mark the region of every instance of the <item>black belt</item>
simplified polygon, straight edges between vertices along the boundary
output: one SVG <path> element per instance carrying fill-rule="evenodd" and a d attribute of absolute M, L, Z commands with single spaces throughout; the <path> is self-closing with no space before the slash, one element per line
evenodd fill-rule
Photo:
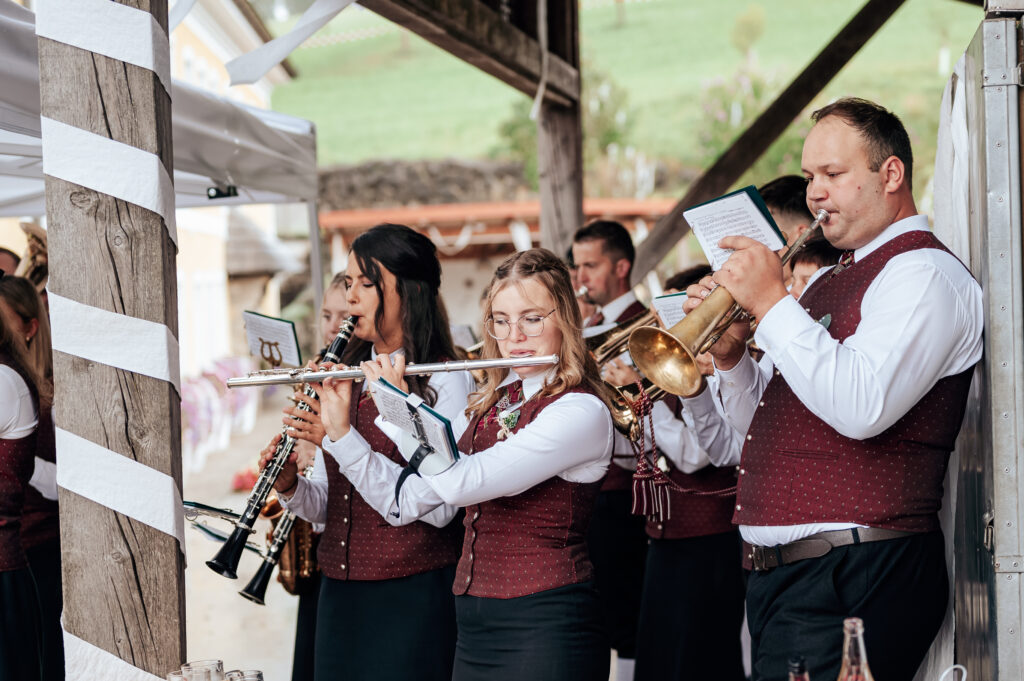
<path fill-rule="evenodd" d="M 851 529 L 821 532 L 793 542 L 772 547 L 750 546 L 749 558 L 755 571 L 764 571 L 803 560 L 824 556 L 836 547 L 886 540 L 909 536 L 917 533 L 875 528 L 853 528 Z"/>

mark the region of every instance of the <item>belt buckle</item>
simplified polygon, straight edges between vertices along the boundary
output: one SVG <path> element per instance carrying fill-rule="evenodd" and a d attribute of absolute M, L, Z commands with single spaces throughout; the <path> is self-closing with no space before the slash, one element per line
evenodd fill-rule
<path fill-rule="evenodd" d="M 752 566 L 755 571 L 764 571 L 768 569 L 765 564 L 765 548 L 758 546 L 751 546 L 751 552 L 749 556 Z"/>

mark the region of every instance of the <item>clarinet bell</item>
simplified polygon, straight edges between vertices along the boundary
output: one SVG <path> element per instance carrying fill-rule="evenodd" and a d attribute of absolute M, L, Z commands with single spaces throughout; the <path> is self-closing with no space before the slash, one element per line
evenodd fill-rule
<path fill-rule="evenodd" d="M 265 559 L 261 564 L 259 569 L 244 589 L 239 592 L 240 595 L 251 601 L 260 605 L 265 605 L 264 599 L 266 591 L 275 566 L 275 563 Z"/>
<path fill-rule="evenodd" d="M 237 570 L 242 553 L 245 549 L 250 531 L 247 527 L 236 527 L 217 553 L 214 558 L 206 562 L 206 565 L 219 574 L 231 579 L 237 579 Z"/>

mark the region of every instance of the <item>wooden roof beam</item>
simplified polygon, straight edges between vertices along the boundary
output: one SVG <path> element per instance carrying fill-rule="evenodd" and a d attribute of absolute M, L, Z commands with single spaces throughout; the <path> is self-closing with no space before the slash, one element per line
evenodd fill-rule
<path fill-rule="evenodd" d="M 361 5 L 406 28 L 454 55 L 532 97 L 537 93 L 541 77 L 541 50 L 539 42 L 508 22 L 480 0 L 361 0 Z M 545 101 L 568 107 L 578 101 L 580 88 L 577 68 L 550 50 Z"/>
<path fill-rule="evenodd" d="M 905 0 L 868 0 L 862 8 L 796 78 L 692 185 L 668 215 L 659 220 L 646 239 L 639 245 L 632 275 L 632 284 L 638 283 L 662 260 L 665 254 L 691 229 L 682 216 L 683 210 L 722 194 L 736 182 L 786 129 L 798 115 L 902 5 Z"/>

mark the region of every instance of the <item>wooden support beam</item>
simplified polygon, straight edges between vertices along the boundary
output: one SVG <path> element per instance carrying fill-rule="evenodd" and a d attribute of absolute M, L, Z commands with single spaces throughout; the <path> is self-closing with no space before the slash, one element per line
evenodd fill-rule
<path fill-rule="evenodd" d="M 160 678 L 185 659 L 184 557 L 175 538 L 62 487 L 59 500 L 63 564 L 64 626 L 68 632 Z M 111 196 L 46 175 L 46 204 L 49 229 L 50 291 L 78 303 L 161 324 L 177 336 L 176 249 L 160 215 Z M 170 476 L 181 492 L 180 399 L 171 383 L 60 352 L 54 352 L 55 418 L 57 427 Z M 39 47 L 42 116 L 156 154 L 170 175 L 172 168 L 171 101 L 155 74 L 149 70 L 41 37 Z M 168 0 L 116 0 L 153 15 L 166 32 Z M 96 173 L 104 173 L 103 159 L 96 158 Z"/>
<path fill-rule="evenodd" d="M 580 92 L 572 92 L 573 102 L 568 105 L 557 104 L 546 98 L 540 107 L 537 122 L 538 168 L 541 209 L 541 245 L 562 257 L 571 245 L 573 233 L 583 224 L 583 179 L 582 118 L 579 100 Z M 563 54 L 575 68 L 579 63 L 578 20 L 578 5 L 576 0 L 547 0 L 549 51 Z M 552 61 L 557 58 L 551 53 Z"/>
<path fill-rule="evenodd" d="M 637 284 L 660 262 L 667 253 L 690 229 L 682 214 L 689 207 L 718 196 L 728 190 L 786 129 L 795 118 L 885 23 L 905 0 L 868 0 L 862 8 L 839 32 L 832 40 L 791 83 L 702 175 L 691 186 L 673 210 L 656 223 L 648 237 L 639 245 L 632 275 L 632 284 Z"/>
<path fill-rule="evenodd" d="M 541 78 L 541 50 L 538 41 L 501 18 L 500 14 L 480 0 L 361 0 L 361 5 L 406 28 L 454 55 L 532 97 L 536 94 Z M 577 66 L 553 53 L 549 60 L 545 100 L 566 107 L 578 101 L 580 83 Z"/>

